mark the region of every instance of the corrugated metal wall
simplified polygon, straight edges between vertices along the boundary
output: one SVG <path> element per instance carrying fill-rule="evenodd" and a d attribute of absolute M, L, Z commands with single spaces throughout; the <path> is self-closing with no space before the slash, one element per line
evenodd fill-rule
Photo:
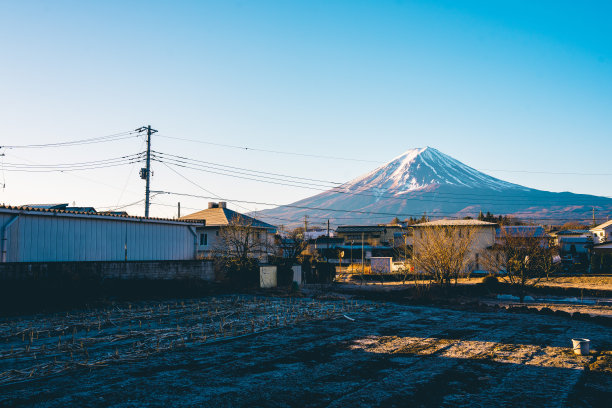
<path fill-rule="evenodd" d="M 5 228 L 15 217 L 18 212 L 2 211 L 0 215 L 0 225 L 5 231 L 4 235 L 6 239 L 3 247 L 6 252 L 6 262 L 96 261 L 108 261 L 183 260 L 194 259 L 195 235 L 189 230 L 195 228 L 179 223 L 123 218 L 98 217 L 56 213 L 40 214 L 33 212 L 21 213 L 14 222 Z"/>

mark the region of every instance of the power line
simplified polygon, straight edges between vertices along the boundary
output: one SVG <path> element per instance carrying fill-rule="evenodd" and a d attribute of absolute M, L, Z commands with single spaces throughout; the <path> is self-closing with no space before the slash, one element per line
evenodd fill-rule
<path fill-rule="evenodd" d="M 394 213 L 370 211 L 327 208 L 306 206 L 301 206 L 292 204 L 282 205 L 284 204 L 240 200 L 224 198 L 223 201 L 238 202 L 259 205 L 272 206 L 276 207 L 280 206 L 305 210 L 322 211 L 368 215 L 383 215 L 391 217 L 399 216 L 404 217 L 419 217 L 424 214 L 411 214 L 395 212 Z M 517 218 L 524 220 L 539 220 L 572 221 L 581 220 L 582 217 L 563 218 L 549 217 L 523 217 L 517 216 Z M 186 193 L 182 193 L 160 190 L 156 190 L 155 193 L 190 197 L 204 199 L 216 199 L 216 197 L 205 196 Z M 427 214 L 430 217 L 462 218 L 455 215 L 457 213 L 436 212 Z"/>
<path fill-rule="evenodd" d="M 290 176 L 285 174 L 275 173 L 249 169 L 245 168 L 226 165 L 212 162 L 195 159 L 190 158 L 156 151 L 153 151 L 154 154 L 162 156 L 159 159 L 168 158 L 172 158 L 176 160 L 183 160 L 186 162 L 192 162 L 201 163 L 207 165 L 234 170 L 238 170 L 266 175 L 278 176 L 286 178 L 290 178 L 302 180 L 326 183 L 334 185 L 340 185 L 344 183 L 325 180 L 308 178 L 296 176 Z"/>
<path fill-rule="evenodd" d="M 162 163 L 163 165 L 183 179 L 202 190 L 222 200 L 220 196 L 205 188 L 196 183 L 172 168 L 167 164 L 163 162 Z M 245 207 L 238 204 L 236 204 L 237 206 L 242 208 L 248 211 L 252 211 L 251 210 Z"/>
<path fill-rule="evenodd" d="M 254 151 L 270 153 L 290 155 L 297 156 L 307 157 L 328 159 L 333 160 L 340 160 L 361 162 L 380 163 L 379 161 L 370 160 L 364 159 L 350 158 L 334 156 L 329 156 L 292 152 L 282 151 L 250 147 L 225 144 L 217 143 L 185 138 L 169 136 L 165 135 L 158 135 L 161 137 L 177 140 L 187 141 L 195 143 L 210 145 L 229 148 L 238 149 L 248 151 Z"/>
<path fill-rule="evenodd" d="M 237 177 L 236 174 L 240 174 L 258 178 L 256 181 L 265 182 L 271 182 L 268 180 L 259 180 L 266 175 L 280 176 L 282 178 L 274 177 L 267 177 L 265 178 L 283 182 L 289 182 L 293 185 L 300 184 L 298 187 L 304 188 L 304 186 L 313 187 L 324 187 L 324 189 L 315 189 L 320 191 L 333 191 L 341 193 L 357 194 L 379 198 L 399 199 L 403 201 L 407 197 L 400 197 L 383 193 L 376 193 L 371 194 L 355 191 L 360 189 L 349 189 L 348 183 L 341 183 L 324 180 L 299 177 L 277 173 L 272 173 L 231 166 L 179 156 L 157 152 L 161 156 L 155 156 L 158 161 L 166 160 L 170 163 L 178 165 L 180 164 L 187 168 L 197 170 L 206 169 L 212 169 L 211 173 L 233 177 Z M 421 197 L 426 197 L 430 195 L 437 200 L 448 197 L 452 198 L 464 196 L 470 198 L 476 198 L 480 200 L 487 197 L 499 198 L 498 194 L 451 193 L 447 192 L 412 190 L 402 194 L 417 194 Z M 510 195 L 504 195 L 503 199 L 505 202 L 512 201 L 523 201 L 530 202 L 534 200 L 534 195 L 537 190 L 529 189 L 529 197 Z M 317 183 L 303 182 L 299 180 L 305 180 L 318 181 L 331 184 L 337 184 L 330 190 L 328 186 Z M 242 171 L 229 174 L 233 169 L 240 169 Z M 574 203 L 576 199 L 567 199 L 567 203 Z M 544 193 L 542 198 L 548 199 L 548 193 Z M 198 169 L 186 166 L 193 166 L 198 166 Z M 566 201 L 557 199 L 558 203 Z M 181 160 L 174 159 L 179 157 Z"/>
<path fill-rule="evenodd" d="M 411 191 L 407 192 L 402 196 L 393 196 L 382 193 L 368 193 L 343 186 L 328 188 L 322 188 L 315 184 L 289 180 L 283 181 L 264 179 L 260 176 L 255 175 L 243 176 L 222 171 L 211 170 L 208 168 L 202 168 L 196 164 L 190 165 L 182 164 L 185 162 L 177 162 L 171 159 L 164 161 L 156 159 L 158 161 L 180 167 L 229 177 L 297 188 L 350 195 L 355 195 L 404 201 L 411 200 L 415 200 L 423 202 L 441 202 L 459 204 L 477 204 L 491 206 L 507 206 L 509 202 L 518 205 L 532 203 L 540 199 L 549 199 L 547 193 L 541 197 L 533 196 L 529 197 L 511 196 L 502 196 L 498 200 L 482 198 L 488 196 L 484 194 L 480 195 L 457 194 L 441 192 L 433 192 Z M 557 199 L 554 203 L 559 205 L 564 204 L 576 204 L 580 199 L 578 198 L 570 198 L 566 199 Z"/>
<path fill-rule="evenodd" d="M 287 155 L 309 157 L 321 159 L 338 160 L 361 162 L 366 162 L 380 164 L 386 164 L 384 161 L 342 157 L 293 152 L 267 149 L 219 143 L 186 138 L 163 135 L 159 135 L 159 137 L 196 143 L 241 150 L 248 151 L 271 153 Z M 612 176 L 612 173 L 592 173 L 570 172 L 555 172 L 535 170 L 516 170 L 494 169 L 475 169 L 481 171 L 509 172 L 516 173 L 539 174 L 562 175 L 593 176 Z"/>
<path fill-rule="evenodd" d="M 67 163 L 39 164 L 11 163 L 4 163 L 4 168 L 6 171 L 17 172 L 57 172 L 74 171 L 87 170 L 119 166 L 134 163 L 141 160 L 141 153 L 137 153 L 113 158 L 83 162 Z"/>
<path fill-rule="evenodd" d="M 17 145 L 8 145 L 0 146 L 0 148 L 11 149 L 26 149 L 45 148 L 66 147 L 99 143 L 103 143 L 127 139 L 140 136 L 134 131 L 129 131 L 109 135 L 77 140 L 60 142 L 39 144 Z"/>

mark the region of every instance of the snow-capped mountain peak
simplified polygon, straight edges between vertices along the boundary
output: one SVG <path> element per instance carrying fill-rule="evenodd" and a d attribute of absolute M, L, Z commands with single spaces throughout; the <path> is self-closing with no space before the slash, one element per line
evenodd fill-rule
<path fill-rule="evenodd" d="M 508 189 L 526 189 L 526 188 L 494 178 L 476 170 L 445 154 L 432 147 L 410 149 L 387 163 L 364 175 L 347 183 L 343 187 L 360 191 L 373 188 L 397 194 L 429 188 L 434 188 L 439 185 L 452 185 L 475 188 L 487 188 L 500 191 Z"/>

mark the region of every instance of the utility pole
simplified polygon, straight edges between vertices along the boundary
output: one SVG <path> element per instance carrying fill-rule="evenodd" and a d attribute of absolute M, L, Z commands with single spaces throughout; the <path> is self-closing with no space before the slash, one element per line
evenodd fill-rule
<path fill-rule="evenodd" d="M 181 215 L 181 205 L 179 201 L 178 204 L 178 217 L 176 218 L 180 219 Z"/>
<path fill-rule="evenodd" d="M 146 167 L 141 169 L 140 174 L 141 179 L 146 179 L 145 196 L 145 218 L 149 218 L 150 194 L 150 177 L 151 173 L 150 168 L 151 134 L 159 132 L 154 129 L 153 130 L 149 124 L 147 127 L 141 127 L 135 130 L 139 132 L 147 131 L 147 140 L 146 163 Z"/>
<path fill-rule="evenodd" d="M 362 244 L 362 259 L 361 264 L 362 262 L 362 276 L 364 273 L 364 232 L 362 232 L 362 240 L 361 238 Z"/>
<path fill-rule="evenodd" d="M 304 236 L 306 237 L 308 223 L 307 218 L 308 220 L 308 215 L 304 215 Z"/>
<path fill-rule="evenodd" d="M 327 223 L 327 252 L 329 255 L 329 249 L 330 231 L 330 222 L 328 218 Z"/>

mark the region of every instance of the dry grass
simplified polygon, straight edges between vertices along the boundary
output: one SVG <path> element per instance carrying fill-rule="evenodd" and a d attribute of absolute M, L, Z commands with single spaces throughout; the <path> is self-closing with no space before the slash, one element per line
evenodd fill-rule
<path fill-rule="evenodd" d="M 540 283 L 540 286 L 546 286 L 570 288 L 579 288 L 599 290 L 612 290 L 612 276 L 573 276 L 569 277 L 557 277 L 551 278 L 546 281 Z"/>

